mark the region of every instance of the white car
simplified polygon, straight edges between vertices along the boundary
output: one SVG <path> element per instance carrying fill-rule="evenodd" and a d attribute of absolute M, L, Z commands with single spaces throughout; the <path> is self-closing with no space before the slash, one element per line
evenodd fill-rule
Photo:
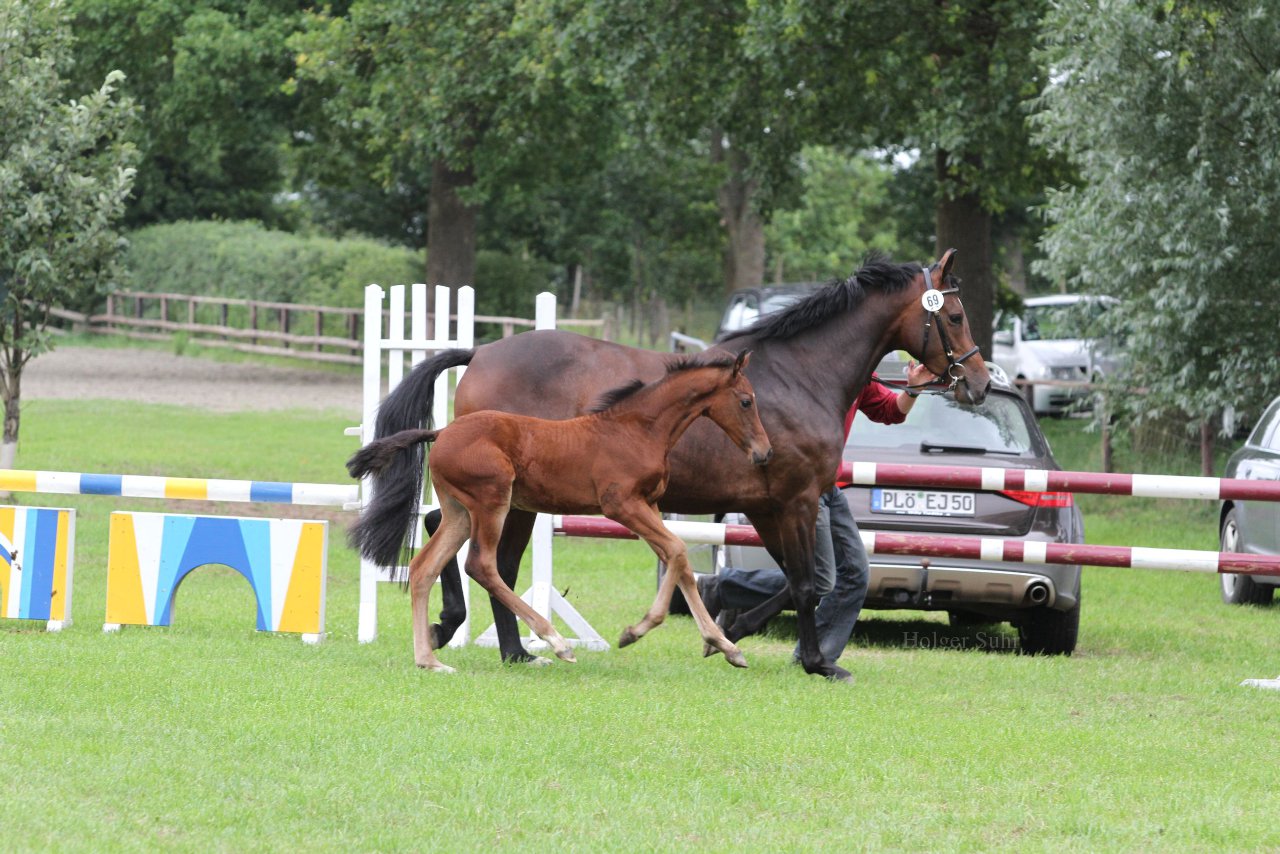
<path fill-rule="evenodd" d="M 1109 305 L 1117 301 L 1110 296 L 1055 295 L 1026 299 L 1024 311 L 1020 315 L 1007 312 L 998 313 L 995 324 L 992 361 L 1002 367 L 1008 375 L 1020 384 L 1037 415 L 1062 412 L 1090 393 L 1086 386 L 1042 385 L 1038 381 L 1071 381 L 1085 383 L 1098 381 L 1114 369 L 1111 362 L 1099 349 L 1097 340 L 1080 337 L 1080 330 Z"/>

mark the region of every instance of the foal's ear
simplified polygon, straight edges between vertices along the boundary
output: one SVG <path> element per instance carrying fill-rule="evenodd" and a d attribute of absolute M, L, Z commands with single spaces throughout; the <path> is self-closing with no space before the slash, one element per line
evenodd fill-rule
<path fill-rule="evenodd" d="M 733 369 L 733 376 L 735 377 L 744 370 L 748 363 L 751 351 L 747 350 L 739 353 L 736 359 Z"/>
<path fill-rule="evenodd" d="M 945 251 L 942 256 L 939 263 L 941 270 L 941 277 L 940 282 L 945 282 L 950 273 L 956 254 L 956 250 L 952 248 Z"/>

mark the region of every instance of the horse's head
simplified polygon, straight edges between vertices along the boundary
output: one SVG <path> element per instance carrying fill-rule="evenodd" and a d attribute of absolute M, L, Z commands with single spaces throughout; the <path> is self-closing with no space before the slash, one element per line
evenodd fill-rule
<path fill-rule="evenodd" d="M 754 465 L 765 465 L 771 459 L 773 452 L 769 439 L 759 417 L 754 390 L 745 373 L 745 368 L 749 361 L 751 351 L 745 351 L 739 354 L 727 374 L 724 382 L 710 399 L 706 413 L 710 419 L 718 425 L 741 450 L 746 451 Z"/>
<path fill-rule="evenodd" d="M 955 249 L 948 249 L 939 261 L 921 270 L 919 290 L 899 319 L 899 333 L 905 349 L 951 388 L 959 402 L 976 405 L 982 403 L 987 394 L 990 378 L 984 361 L 973 338 L 951 269 L 955 255 Z"/>

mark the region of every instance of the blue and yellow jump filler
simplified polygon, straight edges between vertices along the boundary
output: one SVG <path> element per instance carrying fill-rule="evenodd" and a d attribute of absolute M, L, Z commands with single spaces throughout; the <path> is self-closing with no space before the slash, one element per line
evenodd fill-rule
<path fill-rule="evenodd" d="M 257 604 L 257 630 L 302 633 L 304 641 L 315 642 L 323 636 L 328 523 L 321 521 L 184 515 L 119 511 L 111 514 L 108 562 L 106 631 L 116 630 L 121 624 L 168 626 L 171 622 L 174 596 L 182 580 L 194 569 L 211 564 L 224 565 L 240 573 L 252 586 Z"/>
<path fill-rule="evenodd" d="M 70 622 L 72 582 L 74 561 L 75 510 L 56 508 L 0 506 L 0 617 L 16 619 L 45 620 L 49 631 L 57 631 Z"/>

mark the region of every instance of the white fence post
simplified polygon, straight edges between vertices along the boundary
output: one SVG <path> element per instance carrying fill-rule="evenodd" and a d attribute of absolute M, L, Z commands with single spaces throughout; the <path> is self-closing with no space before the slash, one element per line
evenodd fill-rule
<path fill-rule="evenodd" d="M 558 615 L 571 631 L 568 640 L 573 646 L 583 646 L 592 650 L 606 650 L 610 646 L 567 600 L 553 586 L 553 516 L 546 514 L 538 514 L 533 529 L 531 542 L 533 579 L 530 588 L 521 597 L 539 614 L 549 619 Z M 535 304 L 535 329 L 556 329 L 556 297 L 551 292 L 538 293 Z M 492 625 L 475 641 L 479 646 L 497 646 L 496 627 Z M 529 650 L 546 648 L 545 642 L 531 635 L 524 643 Z"/>
<path fill-rule="evenodd" d="M 452 348 L 470 348 L 474 346 L 474 290 L 468 286 L 458 290 L 458 318 L 454 335 L 450 336 L 450 288 L 436 286 L 434 337 L 427 337 L 427 286 L 415 283 L 411 289 L 410 338 L 405 338 L 405 286 L 395 286 L 390 289 L 388 332 L 383 336 L 382 314 L 385 292 L 377 284 L 366 287 L 362 400 L 362 422 L 357 431 L 364 445 L 374 438 L 378 405 L 382 399 L 382 377 L 384 354 L 386 358 L 387 393 L 395 388 L 404 376 L 405 358 L 409 356 L 411 368 L 427 357 L 429 352 Z M 358 641 L 371 642 L 377 637 L 377 582 L 395 580 L 399 569 L 379 567 L 361 558 Z M 436 426 L 447 424 L 451 390 L 449 377 L 446 371 L 437 380 L 432 418 Z M 362 483 L 360 507 L 366 506 L 372 496 L 372 481 L 367 477 Z M 421 525 L 415 527 L 414 543 L 422 542 Z M 464 624 L 458 635 L 465 644 L 468 625 Z M 434 508 L 424 501 L 423 512 Z M 456 370 L 460 378 L 462 368 Z"/>

